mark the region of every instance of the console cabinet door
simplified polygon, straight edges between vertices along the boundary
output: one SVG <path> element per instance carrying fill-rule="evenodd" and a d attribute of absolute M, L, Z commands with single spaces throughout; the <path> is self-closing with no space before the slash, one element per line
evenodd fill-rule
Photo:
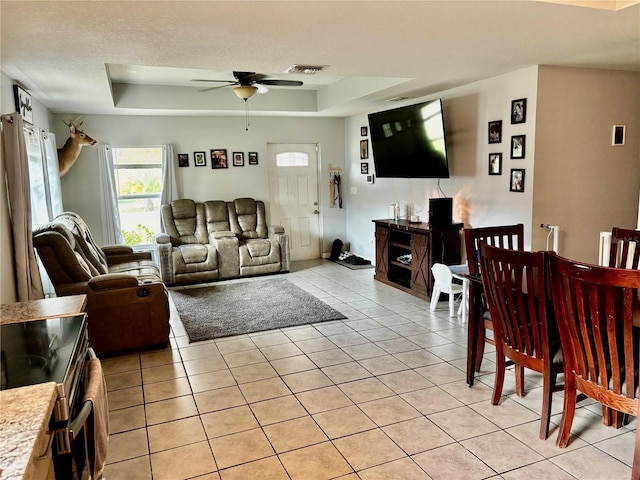
<path fill-rule="evenodd" d="M 431 276 L 429 258 L 429 236 L 413 232 L 411 242 L 412 263 L 411 274 L 411 290 L 423 295 L 428 295 L 430 290 L 430 280 Z"/>
<path fill-rule="evenodd" d="M 376 225 L 376 260 L 375 273 L 376 277 L 387 280 L 388 276 L 388 257 L 389 247 L 388 230 L 387 228 Z"/>

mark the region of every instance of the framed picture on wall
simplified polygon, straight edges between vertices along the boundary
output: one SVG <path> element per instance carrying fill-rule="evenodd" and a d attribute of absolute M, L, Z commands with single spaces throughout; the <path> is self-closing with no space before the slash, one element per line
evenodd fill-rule
<path fill-rule="evenodd" d="M 211 149 L 211 165 L 212 169 L 228 168 L 227 151 L 226 149 Z"/>
<path fill-rule="evenodd" d="M 527 101 L 526 97 L 521 99 L 513 100 L 511 103 L 511 124 L 518 124 L 526 122 L 526 105 Z"/>
<path fill-rule="evenodd" d="M 362 126 L 361 129 L 361 136 L 367 136 L 368 132 L 368 127 L 366 126 Z"/>
<path fill-rule="evenodd" d="M 502 123 L 501 119 L 496 121 L 490 121 L 488 124 L 488 143 L 490 144 L 501 143 L 502 135 Z"/>
<path fill-rule="evenodd" d="M 625 125 L 613 125 L 612 142 L 612 146 L 625 146 L 625 129 L 626 131 Z"/>
<path fill-rule="evenodd" d="M 189 159 L 188 154 L 178 154 L 178 163 L 179 167 L 188 167 L 189 165 Z"/>
<path fill-rule="evenodd" d="M 258 153 L 256 152 L 249 152 L 248 155 L 248 161 L 249 165 L 258 165 Z"/>
<path fill-rule="evenodd" d="M 511 136 L 511 152 L 510 159 L 525 159 L 525 143 L 526 137 L 524 135 Z"/>
<path fill-rule="evenodd" d="M 244 166 L 244 152 L 233 152 L 233 163 L 234 167 L 239 166 Z"/>
<path fill-rule="evenodd" d="M 361 163 L 361 174 L 365 174 L 365 175 L 369 173 L 368 168 L 368 163 L 364 162 L 366 163 Z"/>
<path fill-rule="evenodd" d="M 524 192 L 525 184 L 525 169 L 511 169 L 510 174 L 510 191 L 515 192 Z"/>
<path fill-rule="evenodd" d="M 18 113 L 22 116 L 24 122 L 28 123 L 33 125 L 33 112 L 31 99 L 31 95 L 18 85 L 14 85 L 14 90 L 15 108 Z"/>
<path fill-rule="evenodd" d="M 488 175 L 502 175 L 502 153 L 489 153 L 488 170 Z"/>
<path fill-rule="evenodd" d="M 194 165 L 197 167 L 202 166 L 206 166 L 206 154 L 203 150 L 202 152 L 194 152 Z"/>
<path fill-rule="evenodd" d="M 368 140 L 365 139 L 360 141 L 360 158 L 363 159 L 367 159 L 369 158 L 368 147 Z"/>

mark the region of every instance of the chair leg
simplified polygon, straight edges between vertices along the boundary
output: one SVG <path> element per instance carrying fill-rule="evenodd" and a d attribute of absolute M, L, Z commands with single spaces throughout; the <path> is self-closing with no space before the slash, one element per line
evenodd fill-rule
<path fill-rule="evenodd" d="M 514 369 L 516 389 L 516 396 L 524 396 L 524 367 L 518 364 L 514 364 Z"/>
<path fill-rule="evenodd" d="M 546 440 L 548 436 L 552 402 L 552 396 L 556 386 L 557 375 L 550 370 L 543 372 L 545 376 L 543 380 L 543 394 L 541 416 L 541 420 L 539 438 L 542 440 Z"/>
<path fill-rule="evenodd" d="M 500 399 L 502 393 L 506 367 L 505 362 L 505 358 L 503 354 L 496 349 L 496 368 L 494 384 L 494 389 L 492 399 L 492 405 L 499 405 Z"/>
<path fill-rule="evenodd" d="M 483 324 L 479 325 L 477 342 L 476 349 L 476 356 L 475 361 L 476 359 L 475 371 L 478 372 L 480 371 L 482 361 L 484 353 L 485 341 L 485 329 Z"/>
<path fill-rule="evenodd" d="M 455 315 L 455 297 L 453 293 L 451 292 L 448 294 L 449 298 L 449 311 L 450 317 L 454 317 Z"/>
<path fill-rule="evenodd" d="M 636 428 L 636 434 L 634 452 L 632 467 L 632 471 L 631 480 L 640 480 L 640 428 Z"/>
<path fill-rule="evenodd" d="M 576 408 L 576 401 L 577 393 L 575 385 L 575 381 L 572 376 L 565 373 L 565 378 L 563 411 L 560 428 L 557 441 L 557 446 L 560 448 L 565 448 L 568 443 L 572 424 Z"/>
<path fill-rule="evenodd" d="M 440 294 L 440 290 L 434 288 L 433 292 L 432 293 L 430 304 L 430 311 L 432 312 L 436 310 L 437 304 L 439 300 Z"/>

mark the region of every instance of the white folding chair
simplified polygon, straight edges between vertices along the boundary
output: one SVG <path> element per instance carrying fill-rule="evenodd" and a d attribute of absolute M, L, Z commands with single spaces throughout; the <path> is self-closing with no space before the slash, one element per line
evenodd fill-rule
<path fill-rule="evenodd" d="M 462 296 L 463 292 L 463 286 L 453 283 L 453 278 L 452 273 L 448 266 L 441 263 L 434 263 L 431 269 L 434 277 L 434 283 L 430 305 L 430 311 L 435 311 L 441 293 L 445 293 L 449 295 L 449 312 L 451 317 L 455 317 L 455 296 L 458 295 Z M 463 308 L 464 299 L 463 299 L 457 313 L 460 314 Z"/>

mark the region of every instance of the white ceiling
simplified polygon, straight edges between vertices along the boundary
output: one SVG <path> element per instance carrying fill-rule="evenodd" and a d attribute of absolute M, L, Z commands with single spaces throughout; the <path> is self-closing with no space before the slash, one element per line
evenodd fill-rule
<path fill-rule="evenodd" d="M 387 100 L 399 96 L 415 98 L 537 64 L 616 69 L 640 71 L 640 5 L 636 3 L 617 11 L 524 0 L 500 1 L 219 1 L 22 1 L 0 0 L 1 26 L 1 69 L 53 112 L 76 114 L 144 114 L 225 115 L 244 113 L 244 104 L 228 87 L 202 92 L 209 85 L 190 81 L 195 78 L 233 79 L 232 70 L 254 71 L 279 79 L 301 79 L 305 86 L 296 88 L 271 87 L 269 93 L 249 99 L 252 112 L 268 115 L 344 116 L 387 108 Z M 293 76 L 282 72 L 294 63 L 328 65 L 324 72 L 309 76 Z M 616 1 L 573 2 L 594 6 L 615 7 Z"/>

